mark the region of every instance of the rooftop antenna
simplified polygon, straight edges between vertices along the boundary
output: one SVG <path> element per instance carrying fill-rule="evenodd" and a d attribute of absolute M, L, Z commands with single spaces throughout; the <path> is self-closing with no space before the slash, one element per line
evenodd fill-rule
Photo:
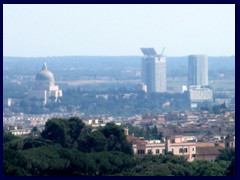
<path fill-rule="evenodd" d="M 160 56 L 163 56 L 164 50 L 165 52 L 165 48 L 164 46 Z"/>
<path fill-rule="evenodd" d="M 161 57 L 163 57 L 163 54 L 165 50 L 165 47 L 163 47 L 161 54 L 157 56 L 160 61 Z"/>

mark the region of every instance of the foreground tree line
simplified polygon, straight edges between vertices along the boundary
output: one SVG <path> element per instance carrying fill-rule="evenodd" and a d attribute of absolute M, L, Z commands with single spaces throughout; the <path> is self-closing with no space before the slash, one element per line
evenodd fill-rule
<path fill-rule="evenodd" d="M 190 163 L 185 160 L 181 157 L 175 156 L 170 153 L 163 155 L 146 155 L 140 157 L 133 155 L 132 145 L 127 140 L 122 128 L 110 122 L 104 127 L 94 130 L 84 124 L 79 118 L 60 119 L 54 118 L 47 121 L 45 129 L 41 133 L 35 128 L 31 135 L 27 138 L 17 137 L 11 134 L 4 132 L 3 137 L 4 146 L 3 147 L 3 171 L 5 176 L 108 176 L 112 175 L 119 176 L 227 176 L 235 175 L 235 153 L 234 149 L 224 149 L 217 158 L 216 162 L 212 162 L 203 160 L 197 160 Z"/>

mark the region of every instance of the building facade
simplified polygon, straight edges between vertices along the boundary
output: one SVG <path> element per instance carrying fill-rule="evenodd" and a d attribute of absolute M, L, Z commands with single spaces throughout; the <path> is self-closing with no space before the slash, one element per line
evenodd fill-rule
<path fill-rule="evenodd" d="M 190 55 L 188 58 L 188 87 L 193 85 L 197 85 L 206 86 L 208 85 L 208 59 L 207 55 Z"/>
<path fill-rule="evenodd" d="M 213 92 L 212 90 L 208 88 L 204 88 L 200 86 L 190 86 L 189 93 L 191 102 L 197 102 L 208 101 L 212 101 L 213 96 Z"/>
<path fill-rule="evenodd" d="M 34 98 L 37 100 L 41 101 L 42 104 L 45 105 L 50 102 L 57 102 L 60 96 L 61 98 L 62 96 L 62 92 L 56 84 L 55 86 L 55 81 L 53 73 L 47 69 L 47 65 L 44 61 L 42 68 L 42 70 L 36 74 L 35 80 L 34 84 L 32 88 L 28 93 L 28 97 L 29 99 Z"/>
<path fill-rule="evenodd" d="M 182 136 L 176 136 L 171 139 L 164 141 L 166 142 L 151 141 L 147 141 L 142 138 L 135 137 L 130 135 L 127 136 L 128 141 L 132 143 L 133 150 L 134 154 L 138 155 L 149 154 L 157 155 L 162 154 L 169 152 L 173 153 L 175 155 L 182 156 L 188 161 L 192 161 L 195 159 L 196 155 L 196 142 L 191 142 L 183 141 L 183 140 Z"/>
<path fill-rule="evenodd" d="M 142 77 L 142 81 L 147 87 L 147 92 L 166 92 L 166 56 L 165 58 L 162 54 L 158 56 L 153 48 L 141 48 L 142 51 L 144 55 L 142 59 L 142 69 L 141 73 Z"/>

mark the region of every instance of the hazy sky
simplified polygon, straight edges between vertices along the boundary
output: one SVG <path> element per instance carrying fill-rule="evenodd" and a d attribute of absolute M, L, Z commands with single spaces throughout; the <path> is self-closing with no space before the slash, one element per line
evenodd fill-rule
<path fill-rule="evenodd" d="M 207 54 L 210 56 L 216 56 L 235 55 L 235 5 L 165 5 L 90 5 L 13 5 L 5 4 L 3 7 L 3 52 L 4 56 L 13 56 L 36 57 L 74 55 L 142 55 L 139 47 L 154 47 L 157 52 L 161 53 L 162 48 L 166 46 L 165 55 L 170 56 L 179 56 L 193 54 Z"/>

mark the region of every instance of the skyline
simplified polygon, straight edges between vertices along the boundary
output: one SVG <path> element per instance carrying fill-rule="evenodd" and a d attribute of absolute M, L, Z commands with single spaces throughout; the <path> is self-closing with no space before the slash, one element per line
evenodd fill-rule
<path fill-rule="evenodd" d="M 174 5 L 163 4 L 153 5 L 89 5 L 82 4 L 74 5 L 17 5 L 3 4 L 3 56 L 32 57 L 63 56 L 128 56 L 132 55 L 141 56 L 140 47 L 154 47 L 157 52 L 161 52 L 161 48 L 166 47 L 165 56 L 186 56 L 192 54 L 206 54 L 209 56 L 230 56 L 235 55 L 235 4 L 209 5 L 186 5 L 182 4 Z"/>

